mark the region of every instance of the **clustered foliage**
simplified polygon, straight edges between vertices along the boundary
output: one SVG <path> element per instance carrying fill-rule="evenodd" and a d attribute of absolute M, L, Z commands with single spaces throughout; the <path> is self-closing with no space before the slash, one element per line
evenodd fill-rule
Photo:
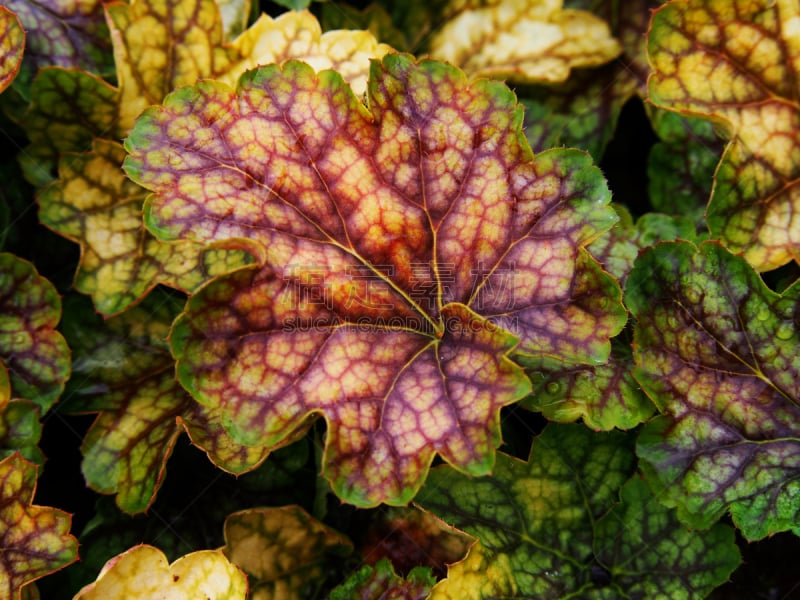
<path fill-rule="evenodd" d="M 800 512 L 800 140 L 798 5 L 778 0 L 382 0 L 354 7 L 342 2 L 221 0 L 7 1 L 0 9 L 0 128 L 8 142 L 0 168 L 0 462 L 0 598 L 303 598 L 630 598 L 787 597 L 800 586 L 768 555 L 798 547 Z M 647 152 L 646 161 L 625 149 L 626 141 Z"/>

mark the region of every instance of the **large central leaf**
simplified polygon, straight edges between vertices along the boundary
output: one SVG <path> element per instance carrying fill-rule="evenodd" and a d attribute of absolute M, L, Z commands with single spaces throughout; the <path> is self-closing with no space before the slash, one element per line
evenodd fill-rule
<path fill-rule="evenodd" d="M 171 333 L 181 383 L 202 403 L 223 408 L 231 433 L 243 443 L 277 445 L 315 413 L 325 415 L 329 429 L 323 469 L 340 497 L 359 505 L 407 502 L 416 492 L 435 453 L 471 475 L 489 472 L 500 440 L 499 409 L 530 391 L 529 379 L 507 356 L 514 349 L 529 356 L 549 356 L 571 361 L 602 363 L 609 354 L 609 337 L 617 333 L 625 320 L 617 285 L 582 248 L 615 221 L 604 180 L 586 153 L 554 150 L 534 158 L 521 131 L 522 114 L 512 93 L 501 83 L 480 80 L 470 84 L 461 71 L 440 63 L 391 54 L 372 66 L 367 109 L 336 72 L 316 72 L 297 61 L 245 73 L 236 92 L 222 83 L 203 82 L 175 93 L 140 118 L 127 141 L 126 172 L 138 183 L 156 192 L 145 204 L 147 226 L 164 240 L 187 239 L 250 250 L 261 263 L 217 278 L 195 294 Z"/>

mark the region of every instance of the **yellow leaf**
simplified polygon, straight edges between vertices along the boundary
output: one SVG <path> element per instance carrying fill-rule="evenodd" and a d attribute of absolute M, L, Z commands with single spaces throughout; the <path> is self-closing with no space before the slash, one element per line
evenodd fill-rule
<path fill-rule="evenodd" d="M 429 50 L 433 57 L 453 63 L 471 75 L 505 78 L 520 82 L 561 82 L 567 79 L 572 68 L 602 65 L 618 56 L 623 49 L 613 37 L 606 22 L 587 11 L 563 9 L 563 0 L 520 0 L 458 1 L 451 3 L 449 13 L 454 15 L 431 39 Z"/>
<path fill-rule="evenodd" d="M 146 545 L 140 545 L 132 548 L 107 562 L 95 582 L 86 586 L 75 596 L 74 600 L 185 600 L 245 600 L 247 592 L 246 576 L 218 550 L 207 550 L 190 553 L 169 565 L 166 557 L 160 549 Z"/>

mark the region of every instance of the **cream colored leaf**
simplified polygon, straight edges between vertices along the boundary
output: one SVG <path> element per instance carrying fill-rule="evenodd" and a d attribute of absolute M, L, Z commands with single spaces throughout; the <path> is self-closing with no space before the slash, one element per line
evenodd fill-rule
<path fill-rule="evenodd" d="M 612 37 L 608 23 L 587 11 L 563 9 L 563 0 L 498 0 L 478 2 L 465 2 L 461 0 L 453 3 L 448 12 L 453 16 L 431 39 L 429 50 L 433 57 L 453 63 L 471 75 L 510 79 L 519 82 L 561 82 L 567 79 L 572 68 L 595 66 L 606 63 L 620 54 L 622 49 L 618 41 Z"/>

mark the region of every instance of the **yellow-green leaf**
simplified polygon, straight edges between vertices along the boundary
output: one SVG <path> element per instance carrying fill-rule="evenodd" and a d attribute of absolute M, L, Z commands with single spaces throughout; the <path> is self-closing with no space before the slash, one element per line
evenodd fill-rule
<path fill-rule="evenodd" d="M 13 12 L 4 6 L 0 6 L 0 93 L 8 87 L 16 76 L 21 66 L 25 44 L 25 33 L 19 20 Z"/>
<path fill-rule="evenodd" d="M 454 0 L 451 4 L 451 18 L 433 35 L 428 48 L 433 57 L 453 63 L 469 74 L 510 79 L 521 82 L 560 82 L 566 80 L 573 68 L 601 65 L 618 56 L 622 50 L 618 41 L 613 38 L 606 22 L 587 11 L 563 9 L 563 0 Z"/>
<path fill-rule="evenodd" d="M 0 564 L 0 598 L 16 600 L 20 598 L 22 586 L 69 564 L 77 559 L 77 540 L 69 534 L 71 515 L 56 509 L 31 504 L 35 490 L 37 475 L 36 466 L 24 459 L 18 453 L 0 461 L 0 546 L 2 553 Z"/>
<path fill-rule="evenodd" d="M 742 254 L 758 271 L 766 271 L 800 258 L 800 108 L 797 103 L 796 77 L 800 62 L 800 4 L 785 0 L 686 0 L 669 2 L 654 14 L 648 40 L 648 53 L 654 72 L 649 82 L 650 98 L 657 106 L 699 116 L 722 125 L 725 134 L 731 141 L 716 172 L 714 185 L 706 216 L 712 236 L 721 240 L 731 251 Z"/>
<path fill-rule="evenodd" d="M 317 521 L 298 505 L 275 508 L 251 509 L 231 514 L 225 522 L 226 555 L 250 576 L 250 600 L 300 600 L 313 597 L 332 561 L 339 557 L 347 556 L 352 550 L 352 544 L 347 538 Z"/>
<path fill-rule="evenodd" d="M 74 600 L 181 600 L 245 600 L 247 593 L 247 581 L 245 575 L 234 565 L 230 563 L 221 551 L 209 550 L 194 552 L 180 558 L 170 565 L 162 551 L 152 546 L 139 545 L 111 559 L 105 566 L 95 582 L 85 587 L 76 595 Z"/>
<path fill-rule="evenodd" d="M 158 241 L 145 230 L 142 220 L 142 207 L 147 191 L 126 178 L 120 167 L 126 153 L 119 143 L 95 139 L 91 152 L 77 154 L 65 153 L 59 162 L 59 179 L 43 189 L 39 195 L 40 220 L 55 231 L 81 245 L 81 258 L 74 285 L 77 290 L 91 296 L 98 311 L 105 315 L 112 315 L 124 310 L 150 292 L 155 285 L 162 284 L 182 290 L 192 290 L 213 274 L 217 274 L 246 261 L 245 255 L 240 252 L 216 252 L 208 255 L 200 244 L 189 242 L 169 244 Z"/>

